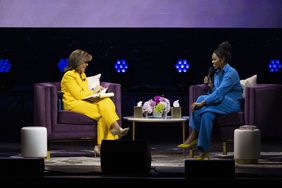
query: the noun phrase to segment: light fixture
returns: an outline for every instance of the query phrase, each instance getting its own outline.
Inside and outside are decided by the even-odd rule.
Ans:
[[[125,59],[117,59],[115,64],[114,67],[116,72],[119,73],[125,73],[128,68],[128,65]]]
[[[60,71],[60,72],[64,72],[64,70],[68,63],[68,58],[63,59],[65,58],[61,58],[58,64],[57,65]]]
[[[175,67],[179,73],[186,73],[189,68],[190,68],[190,64],[189,64],[187,59],[178,59],[176,65],[175,63]]]
[[[8,59],[0,59],[0,73],[6,72],[10,72],[10,70],[12,66],[12,65]]]
[[[278,59],[271,59],[269,63],[268,64],[268,68],[270,72],[278,72],[281,68],[280,60]]]

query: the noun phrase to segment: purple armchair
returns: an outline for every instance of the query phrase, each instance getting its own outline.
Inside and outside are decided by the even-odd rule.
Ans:
[[[214,129],[220,130],[226,128],[231,128],[232,132],[232,139],[234,129],[244,124],[249,125],[255,125],[260,129],[261,133],[262,139],[277,139],[282,138],[282,129],[280,116],[282,115],[282,85],[276,84],[258,84],[252,87],[245,87],[245,99],[243,103],[242,111],[218,116],[214,121]],[[199,85],[191,85],[189,88],[189,103],[190,107],[192,103],[196,100],[199,95],[205,94],[207,90],[207,87],[204,83]],[[223,152],[226,156],[227,152],[226,142],[228,137],[224,138],[224,131],[216,131],[223,140]],[[188,112],[191,113],[191,107]]]
[[[84,115],[77,113],[61,109],[60,98],[60,82],[34,83],[34,126],[42,126],[47,128],[48,141],[55,140],[66,140],[89,139],[93,139],[96,143],[97,133],[97,122]],[[109,92],[114,92],[116,95],[111,99],[115,102],[117,114],[121,117],[121,85],[119,84],[105,82],[101,82],[101,86],[107,87]]]

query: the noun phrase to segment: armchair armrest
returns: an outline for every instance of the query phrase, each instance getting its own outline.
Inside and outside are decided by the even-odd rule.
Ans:
[[[271,139],[272,138],[282,138],[282,127],[280,123],[281,119],[280,120],[282,109],[281,111],[282,103],[282,85],[276,84],[258,84],[252,87],[246,87],[245,94],[246,94],[245,101],[245,123],[248,124],[257,126],[261,130],[263,138]]]
[[[208,87],[206,84],[198,84],[196,85],[190,85],[189,90],[189,114],[191,114],[191,107],[192,103],[196,101],[196,100],[199,96],[207,93]]]
[[[101,86],[106,87],[108,88],[108,92],[112,92],[116,94],[114,95],[116,96],[112,97],[113,102],[114,102],[116,107],[116,111],[119,117],[120,117],[120,121],[121,121],[122,117],[121,106],[121,85],[117,83],[103,82],[101,82]],[[118,122],[120,123],[122,122]]]

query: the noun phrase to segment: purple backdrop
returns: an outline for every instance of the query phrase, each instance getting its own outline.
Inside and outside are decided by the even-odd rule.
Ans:
[[[196,27],[203,28],[207,27],[242,28],[277,28],[282,26],[282,0],[44,0],[0,0],[0,27],[178,27],[189,28]]]

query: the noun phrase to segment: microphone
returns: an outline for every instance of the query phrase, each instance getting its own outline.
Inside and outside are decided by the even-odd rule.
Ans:
[[[82,78],[82,75],[80,75],[81,80],[84,81],[85,81],[86,78]]]
[[[216,70],[214,67],[210,67],[208,71],[208,77],[212,79],[212,81]]]

